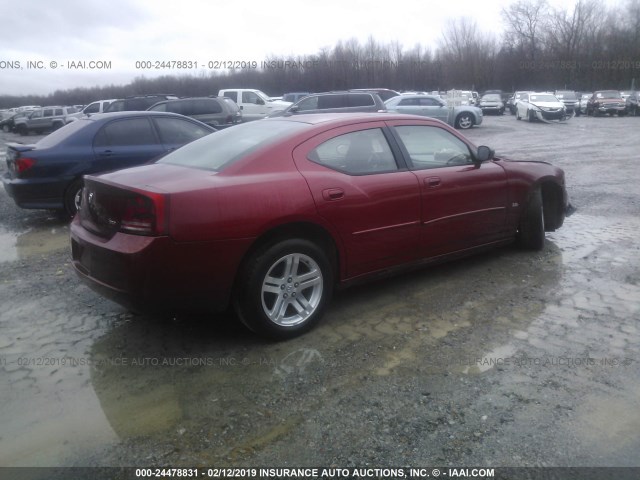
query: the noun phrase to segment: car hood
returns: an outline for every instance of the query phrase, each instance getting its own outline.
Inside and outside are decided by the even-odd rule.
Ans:
[[[529,102],[533,105],[544,108],[562,108],[564,107],[564,103],[560,102]]]

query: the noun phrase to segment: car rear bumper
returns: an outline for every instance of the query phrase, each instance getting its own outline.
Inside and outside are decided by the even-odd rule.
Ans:
[[[72,264],[77,274],[90,288],[104,296],[128,308],[138,311],[158,312],[177,311],[222,311],[228,306],[236,272],[243,256],[250,244],[249,239],[190,243],[178,243],[169,237],[150,237],[117,233],[109,240],[93,234],[80,225],[78,215],[71,224]]]
[[[3,185],[6,191],[19,207],[29,209],[61,209],[64,207],[63,198],[65,187],[68,183],[49,179],[23,179],[11,178],[7,172],[2,178]]]

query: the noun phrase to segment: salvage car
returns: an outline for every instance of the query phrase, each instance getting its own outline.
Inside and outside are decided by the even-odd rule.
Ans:
[[[483,119],[483,114],[481,109],[473,106],[459,106],[448,105],[442,98],[431,95],[402,95],[391,99],[384,103],[386,108],[389,112],[418,115],[438,119],[458,129],[468,129],[481,124]]]
[[[634,116],[640,115],[640,91],[632,91],[625,101],[625,107],[627,114]]]
[[[553,94],[544,92],[531,92],[522,94],[519,100],[515,103],[516,109],[515,116],[517,120],[525,118],[532,122],[536,120],[548,123],[552,121],[566,121],[574,115],[567,113],[564,103],[557,99]]]
[[[482,96],[479,103],[479,108],[482,110],[483,114],[490,113],[494,113],[499,115],[503,115],[505,110],[505,106],[500,95],[501,94],[493,94],[489,93]]]
[[[579,101],[575,91],[565,90],[558,90],[554,93],[557,99],[564,103],[567,113],[570,114],[576,113],[578,102]]]
[[[620,116],[626,115],[626,104],[619,91],[615,90],[601,90],[593,93],[593,94],[587,103],[587,115],[599,116],[605,114],[612,115],[616,114]]]
[[[452,128],[437,120],[408,115],[375,114],[318,114],[274,118],[242,124],[191,143],[151,164],[101,175],[86,175],[80,208],[71,225],[72,262],[77,274],[94,290],[135,310],[170,313],[183,310],[221,311],[232,305],[240,320],[254,332],[277,339],[291,338],[309,330],[321,319],[336,286],[341,287],[397,271],[451,259],[515,241],[529,249],[543,249],[546,232],[562,226],[568,201],[563,170],[544,162],[510,161],[499,157],[487,146],[477,147]]]
[[[78,209],[83,175],[119,169],[142,164],[216,130],[192,119],[175,114],[156,112],[123,112],[118,113],[97,114],[82,118],[59,129],[34,144],[7,143],[6,159],[8,170],[2,178],[5,189],[19,207],[30,209],[48,209],[61,210],[71,217]]]

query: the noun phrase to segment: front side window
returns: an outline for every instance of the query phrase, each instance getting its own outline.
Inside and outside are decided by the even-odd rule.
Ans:
[[[258,103],[259,98],[258,95],[253,92],[242,92],[242,103],[258,104],[259,102]]]
[[[43,113],[43,116],[46,117],[50,117],[54,115],[54,110],[52,109],[45,109]]]
[[[99,131],[94,140],[94,146],[98,147],[113,146],[126,146],[147,145],[156,144],[157,142],[149,121],[145,118],[128,118],[130,119],[119,120],[111,122],[106,125]]]
[[[472,164],[473,158],[467,145],[455,136],[442,128],[416,125],[417,126],[398,126],[394,128],[407,151],[415,170]]]
[[[375,128],[340,135],[324,142],[309,152],[308,159],[314,162],[335,170],[352,175],[371,174],[398,170],[397,164],[387,141],[381,129]]]
[[[375,102],[371,94],[349,94],[349,106],[360,107],[375,106]]]
[[[318,96],[313,96],[305,98],[297,103],[298,111],[302,111],[315,110],[318,108]]]
[[[89,114],[94,113],[98,113],[100,108],[100,106],[98,102],[94,102],[84,109],[84,113]]]

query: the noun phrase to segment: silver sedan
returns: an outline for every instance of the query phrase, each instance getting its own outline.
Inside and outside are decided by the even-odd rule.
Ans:
[[[401,95],[390,99],[385,102],[386,109],[391,112],[419,115],[438,119],[458,129],[468,129],[476,125],[481,125],[483,118],[482,109],[472,106],[448,106],[444,100],[439,97],[431,95]]]

